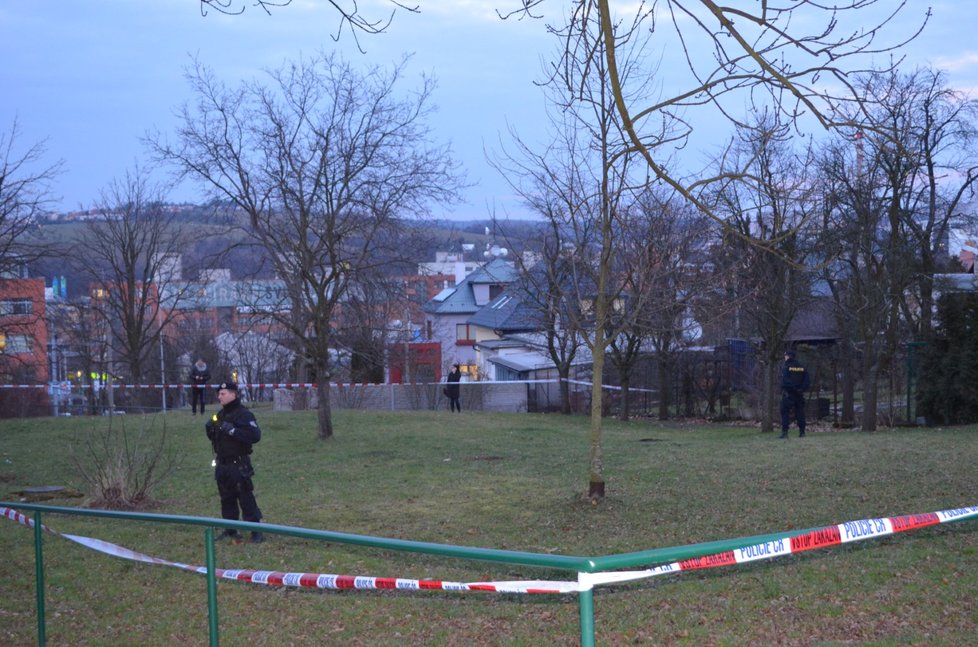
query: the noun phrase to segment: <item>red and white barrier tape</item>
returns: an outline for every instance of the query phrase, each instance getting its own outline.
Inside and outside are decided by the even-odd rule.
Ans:
[[[642,579],[668,574],[747,563],[754,561],[771,559],[810,550],[886,536],[932,525],[978,517],[978,506],[886,518],[864,519],[821,528],[796,536],[749,546],[738,549],[661,565],[638,571],[621,571],[598,573],[581,573],[579,580],[584,587]]]
[[[98,384],[97,389],[111,388],[116,389],[177,389],[190,390],[194,385],[188,384],[131,384],[114,383],[110,384]],[[0,384],[0,389],[49,389],[56,386],[66,390],[76,389],[85,390],[96,388],[92,383],[71,384],[67,386],[46,384]],[[444,386],[446,382],[427,382],[425,383],[394,384],[384,383],[330,383],[330,388],[353,388],[407,386]],[[461,385],[479,387],[483,386],[523,384],[557,384],[562,380],[546,379],[544,380],[481,381],[469,382],[462,382]],[[239,388],[317,388],[319,383],[239,383]],[[630,387],[630,392],[657,392],[653,390]],[[572,384],[589,385],[592,383],[575,380],[563,380]],[[602,385],[602,388],[609,390],[621,390],[620,386]],[[219,384],[201,385],[208,388],[218,389]]]
[[[230,580],[275,586],[286,586],[317,589],[402,590],[515,593],[528,594],[557,594],[578,592],[577,582],[545,581],[483,582],[467,583],[449,581],[307,573],[217,568],[216,577]],[[207,574],[207,567],[190,565],[149,556],[102,540],[56,532],[49,527],[42,525],[42,530],[111,556],[145,563],[169,566],[201,574]],[[0,507],[0,515],[28,527],[34,528],[33,519],[11,508]]]
[[[864,519],[821,528],[796,536],[749,546],[738,549],[661,565],[637,571],[615,571],[579,574],[578,582],[540,580],[468,583],[430,580],[237,569],[216,569],[216,576],[223,579],[275,586],[326,589],[462,591],[533,594],[554,594],[577,593],[602,585],[643,579],[686,571],[728,566],[775,558],[815,549],[881,537],[937,524],[978,517],[978,506],[886,518]],[[43,525],[43,530],[105,554],[135,561],[170,566],[206,575],[206,567],[189,565],[153,557],[101,540],[58,533]],[[0,515],[29,527],[34,527],[33,519],[11,508],[0,507]]]
[[[98,389],[109,388],[117,389],[121,388],[136,389],[190,389],[194,385],[184,384],[126,384],[114,383],[109,385],[99,385]],[[240,383],[238,388],[318,388],[318,383]],[[0,384],[0,389],[50,389],[53,385],[45,384]],[[330,386],[336,388],[389,386],[385,384],[365,383],[331,383]],[[93,388],[93,384],[73,384],[67,388],[87,390]],[[217,389],[220,384],[200,385],[205,387]]]

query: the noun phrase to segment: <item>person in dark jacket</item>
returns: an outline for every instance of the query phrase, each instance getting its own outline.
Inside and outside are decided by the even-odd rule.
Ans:
[[[791,413],[794,412],[795,419],[799,429],[799,437],[804,437],[806,425],[804,392],[810,387],[810,377],[807,369],[798,362],[794,351],[789,350],[785,352],[781,376],[782,398],[780,408],[782,433],[778,438],[787,439]]]
[[[196,415],[198,402],[202,416],[205,410],[206,394],[206,387],[210,381],[211,377],[207,364],[203,360],[199,358],[192,367],[190,375],[191,383],[192,409],[192,415]]]
[[[453,364],[453,370],[448,374],[447,379],[448,384],[445,389],[445,395],[450,399],[450,410],[453,412],[461,412],[460,399],[460,388],[459,384],[461,377],[460,364]]]
[[[238,397],[238,385],[230,380],[219,384],[217,398],[223,407],[205,426],[206,433],[211,442],[215,455],[215,477],[220,497],[222,519],[238,520],[239,514],[244,521],[258,522],[263,518],[255,497],[252,479],[254,472],[250,457],[253,445],[261,440],[261,432],[254,414],[242,404]],[[240,539],[239,531],[232,529],[225,529],[218,538]],[[251,532],[251,543],[261,543],[264,539],[260,532]]]

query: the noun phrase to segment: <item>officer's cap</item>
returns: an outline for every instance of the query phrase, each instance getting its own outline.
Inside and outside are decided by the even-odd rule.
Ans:
[[[237,391],[239,386],[235,382],[230,380],[227,380],[219,384],[218,390],[222,390]]]

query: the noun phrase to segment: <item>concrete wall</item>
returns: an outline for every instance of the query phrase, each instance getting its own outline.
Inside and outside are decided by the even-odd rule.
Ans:
[[[448,400],[443,393],[444,383],[429,383],[431,384],[333,385],[330,390],[332,408],[345,408],[375,410],[433,410],[448,407]],[[527,412],[527,384],[515,382],[477,382],[460,384],[460,400],[463,410],[511,412]],[[295,391],[291,389],[275,389],[273,397],[273,410],[290,410],[294,408]],[[309,389],[309,408],[316,408],[318,404],[315,390]]]

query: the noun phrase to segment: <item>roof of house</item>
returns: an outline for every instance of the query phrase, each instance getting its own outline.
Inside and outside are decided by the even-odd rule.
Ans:
[[[468,319],[468,323],[489,329],[502,334],[521,332],[529,332],[537,330],[541,327],[539,312],[520,298],[519,290],[507,289],[488,304],[480,309]]]
[[[555,364],[546,349],[544,335],[537,333],[521,335],[511,335],[501,340],[481,341],[476,345],[487,349],[494,350],[520,348],[522,352],[509,352],[493,355],[486,358],[487,362],[504,366],[519,372],[551,369],[555,368]],[[583,344],[577,351],[572,366],[586,366],[592,362],[592,356],[590,350]]]
[[[487,361],[491,363],[500,365],[515,371],[522,372],[537,370],[554,368],[555,364],[550,357],[543,353],[530,351],[490,357]]]
[[[834,306],[830,298],[817,298],[806,303],[795,315],[788,328],[786,339],[797,342],[827,340],[835,340],[840,337],[838,326],[834,313]]]
[[[446,288],[422,306],[423,311],[430,314],[473,314],[481,307],[477,305],[473,286],[481,284],[496,285],[505,285],[514,281],[518,275],[516,268],[510,263],[501,259],[493,259],[467,276],[454,287]]]

